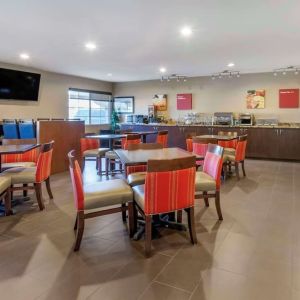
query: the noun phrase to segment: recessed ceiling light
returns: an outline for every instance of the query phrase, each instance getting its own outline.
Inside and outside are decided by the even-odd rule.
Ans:
[[[24,60],[27,60],[31,57],[26,53],[21,53],[19,56],[20,58]]]
[[[235,65],[232,61],[230,64],[229,62],[227,66],[230,67],[234,67]]]
[[[111,77],[112,75],[112,73],[108,73],[107,76]]]
[[[92,42],[89,42],[85,44],[86,49],[91,50],[95,50],[97,48],[96,44]]]
[[[166,72],[166,68],[162,67],[161,66],[160,71],[161,73],[165,73]]]
[[[187,37],[192,35],[192,28],[188,26],[184,26],[180,31],[182,36],[183,36]]]

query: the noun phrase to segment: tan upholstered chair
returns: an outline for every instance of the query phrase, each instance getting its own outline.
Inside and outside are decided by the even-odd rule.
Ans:
[[[70,166],[70,172],[72,183],[77,214],[74,230],[77,230],[76,243],[75,241],[74,251],[79,251],[84,229],[85,219],[120,212],[122,212],[123,221],[126,222],[126,210],[129,209],[129,223],[130,235],[133,236],[133,196],[131,188],[124,180],[120,179],[109,180],[101,182],[97,182],[93,184],[83,185],[82,177],[80,167],[77,160],[74,157],[74,150],[68,153],[68,155]]]
[[[136,165],[134,166],[127,166],[126,169],[127,183],[132,187],[138,185],[144,184],[146,175],[147,165]],[[128,145],[128,151],[136,150],[140,149],[141,150],[146,150],[163,149],[163,144],[159,143],[142,143],[140,144],[136,144]]]
[[[11,201],[10,197],[11,193],[10,194],[9,189],[11,185],[11,178],[7,176],[2,176],[0,173],[0,200],[4,199],[5,205],[5,214],[6,216],[11,214]]]

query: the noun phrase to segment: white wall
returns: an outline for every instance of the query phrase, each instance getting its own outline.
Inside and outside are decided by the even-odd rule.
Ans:
[[[0,62],[0,67],[24,71],[40,73],[41,77],[39,96],[39,102],[29,101],[10,101],[0,100],[0,119],[7,118],[34,118],[42,117],[67,118],[68,116],[68,88],[75,88],[88,89],[90,90],[112,92],[112,83],[97,80],[93,80],[79,77],[65,75],[42,71],[35,69],[13,65],[5,64]]]
[[[225,79],[217,79],[213,81],[210,77],[197,77],[188,79],[188,81],[179,83],[175,82],[162,82],[158,80],[134,82],[122,83],[115,83],[113,86],[113,92],[115,96],[135,96],[135,114],[147,114],[147,106],[152,104],[152,98],[154,94],[168,94],[168,113],[171,118],[176,119],[180,116],[184,116],[188,111],[177,111],[176,104],[176,93],[193,93],[193,112],[204,112],[208,113],[219,112],[248,112],[256,114],[274,114],[278,116],[281,122],[300,122],[300,109],[279,109],[278,89],[283,88],[300,88],[300,75],[289,74],[285,76],[279,75],[276,77],[271,73],[262,73],[258,74],[251,74],[243,75],[239,78]],[[246,109],[246,103],[245,99],[247,90],[252,89],[266,89],[265,109],[253,110]]]

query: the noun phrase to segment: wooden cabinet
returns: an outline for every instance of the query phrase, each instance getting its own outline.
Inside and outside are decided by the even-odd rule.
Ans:
[[[169,131],[168,142],[168,147],[179,147],[186,150],[186,138],[189,136],[197,135],[218,134],[219,131],[237,131],[239,135],[248,135],[248,140],[247,144],[246,157],[253,158],[278,159],[295,160],[300,160],[300,129],[296,128],[276,128],[242,127],[196,126],[189,126],[183,125],[179,126],[175,125],[174,126],[146,125],[140,124],[142,125],[122,125],[122,129],[131,129],[134,131],[148,131],[167,130]],[[155,142],[156,135],[149,135],[147,138],[147,142]]]

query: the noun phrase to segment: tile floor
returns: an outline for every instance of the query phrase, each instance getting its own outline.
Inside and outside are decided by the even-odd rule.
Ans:
[[[69,173],[58,174],[52,177],[53,201],[49,201],[45,192],[46,210],[39,213],[34,199],[16,207],[17,213],[13,216],[0,219],[0,299],[17,300],[45,299],[49,300],[70,299],[123,299],[153,299],[242,300],[293,300],[300,299],[300,163],[247,160],[246,165],[247,177],[237,182],[235,178],[231,178],[222,186],[221,199],[224,221],[218,223],[213,201],[208,209],[197,199],[196,214],[198,245],[192,247],[186,232],[178,232],[165,229],[162,233],[162,238],[153,241],[153,256],[146,260],[143,255],[143,241],[135,242],[130,240],[119,214],[88,220],[80,252],[74,253],[72,249],[74,240],[73,225],[75,215]],[[101,180],[95,174],[94,165],[88,164],[85,173],[85,181]]]

